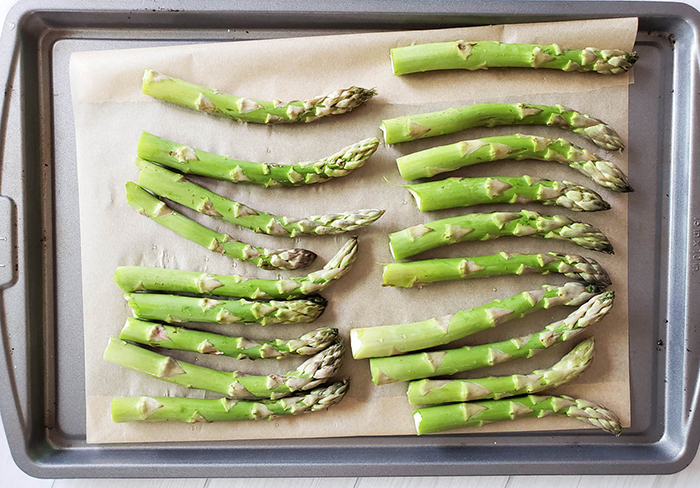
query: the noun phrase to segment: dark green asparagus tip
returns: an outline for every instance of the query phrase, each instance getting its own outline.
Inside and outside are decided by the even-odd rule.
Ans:
[[[304,297],[305,300],[308,300],[313,302],[324,307],[326,306],[328,302],[325,298],[320,295],[312,295]]]

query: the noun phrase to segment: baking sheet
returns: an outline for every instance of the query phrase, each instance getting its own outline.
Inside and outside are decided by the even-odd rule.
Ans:
[[[398,78],[392,76],[387,53],[392,46],[441,40],[482,39],[527,42],[556,42],[568,48],[597,47],[631,49],[636,31],[636,19],[609,20],[277,40],[75,54],[70,65],[75,115],[80,194],[86,358],[87,442],[121,442],[410,434],[414,432],[403,384],[375,387],[370,382],[367,362],[348,359],[339,376],[352,378],[350,394],[340,405],[327,412],[269,422],[227,424],[113,424],[109,418],[109,402],[114,396],[149,395],[206,396],[204,392],[187,390],[103,362],[101,356],[109,335],[117,335],[129,311],[111,277],[117,265],[138,264],[264,277],[305,273],[268,272],[206,251],[137,214],[124,200],[124,182],[138,177],[132,162],[141,129],[212,152],[258,161],[290,162],[321,157],[351,143],[378,133],[378,122],[384,118],[482,101],[520,101],[530,103],[561,103],[603,119],[615,127],[626,141],[628,75],[606,76],[527,70],[428,73]],[[547,283],[565,283],[561,277],[514,277],[432,285],[421,290],[381,289],[381,262],[391,261],[385,234],[412,224],[466,212],[453,210],[422,214],[416,210],[406,191],[384,183],[383,176],[400,183],[394,160],[397,155],[456,140],[514,132],[513,127],[477,130],[381,149],[364,167],[345,179],[305,188],[266,189],[197,180],[213,190],[269,212],[297,216],[373,206],[389,210],[378,223],[361,232],[359,257],[353,271],[322,294],[331,302],[320,321],[304,326],[214,326],[209,329],[256,338],[291,337],[320,325],[337,325],[346,338],[349,328],[420,320],[470,307]],[[145,67],[228,92],[255,98],[306,98],[352,84],[377,87],[380,96],[351,114],[302,126],[255,127],[198,113],[140,95],[140,78]],[[594,255],[611,274],[617,296],[614,312],[594,329],[598,350],[596,361],[584,377],[558,390],[604,403],[629,423],[629,398],[627,336],[627,196],[599,191],[614,206],[610,212],[574,216],[602,228],[616,247],[616,256]],[[500,239],[492,242],[463,244],[429,252],[422,257],[490,254],[501,250],[525,252],[554,250],[594,256],[574,245],[531,239]],[[341,246],[345,237],[313,237],[291,240],[262,236],[199,216],[197,220],[244,240],[268,247],[301,246],[319,253],[317,269]],[[504,163],[471,167],[454,175],[530,175],[571,180],[591,187],[589,179],[555,163]],[[300,360],[255,362],[172,353],[178,357],[201,364],[250,373],[283,372],[296,366]],[[468,343],[488,342],[535,330],[567,314],[567,309],[541,312],[501,328],[472,336]],[[528,371],[555,362],[571,345],[552,349],[526,362],[516,361],[485,371],[473,371],[470,376]],[[480,431],[580,428],[585,425],[560,418],[548,423],[527,420],[484,427]],[[520,127],[519,132],[563,137],[600,154],[604,152],[572,134],[546,128]],[[607,155],[625,170],[625,152]],[[563,210],[531,206],[544,213],[568,213]],[[490,211],[496,206],[472,210]]]

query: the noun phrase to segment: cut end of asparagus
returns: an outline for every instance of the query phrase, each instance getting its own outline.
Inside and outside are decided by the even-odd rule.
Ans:
[[[154,71],[150,69],[145,69],[142,79],[142,92],[145,94],[146,86],[150,84],[168,80],[171,78],[158,72]]]

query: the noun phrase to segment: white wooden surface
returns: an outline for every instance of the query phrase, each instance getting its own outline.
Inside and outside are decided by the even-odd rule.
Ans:
[[[283,488],[465,488],[536,488],[544,486],[555,486],[559,488],[697,488],[700,484],[700,455],[684,470],[676,475],[662,476],[560,476],[462,477],[388,478],[305,478],[284,481]],[[0,487],[15,488],[207,488],[278,488],[279,480],[262,478],[237,480],[231,479],[172,479],[150,480],[42,480],[29,477],[17,467],[11,457],[4,429],[0,418]],[[8,11],[17,0],[0,0],[0,19],[4,20]],[[686,0],[687,3],[700,10],[700,0]]]

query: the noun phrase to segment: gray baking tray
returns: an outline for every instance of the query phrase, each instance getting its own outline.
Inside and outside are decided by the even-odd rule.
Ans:
[[[133,0],[91,1],[20,1],[5,21],[0,46],[0,74],[6,81],[1,122],[0,206],[0,409],[13,458],[31,476],[57,478],[94,477],[417,476],[421,475],[546,474],[650,474],[678,472],[692,460],[700,440],[698,417],[700,346],[700,200],[694,188],[699,181],[698,41],[700,14],[686,5],[642,2],[570,2],[342,1],[226,1],[190,2]],[[80,245],[74,134],[68,72],[71,52],[210,41],[223,41],[400,29],[414,29],[625,16],[640,17],[636,48],[640,55],[630,93],[629,174],[636,191],[629,198],[629,306],[633,427],[618,438],[590,431],[357,438],[98,446],[85,444],[85,412]]]

